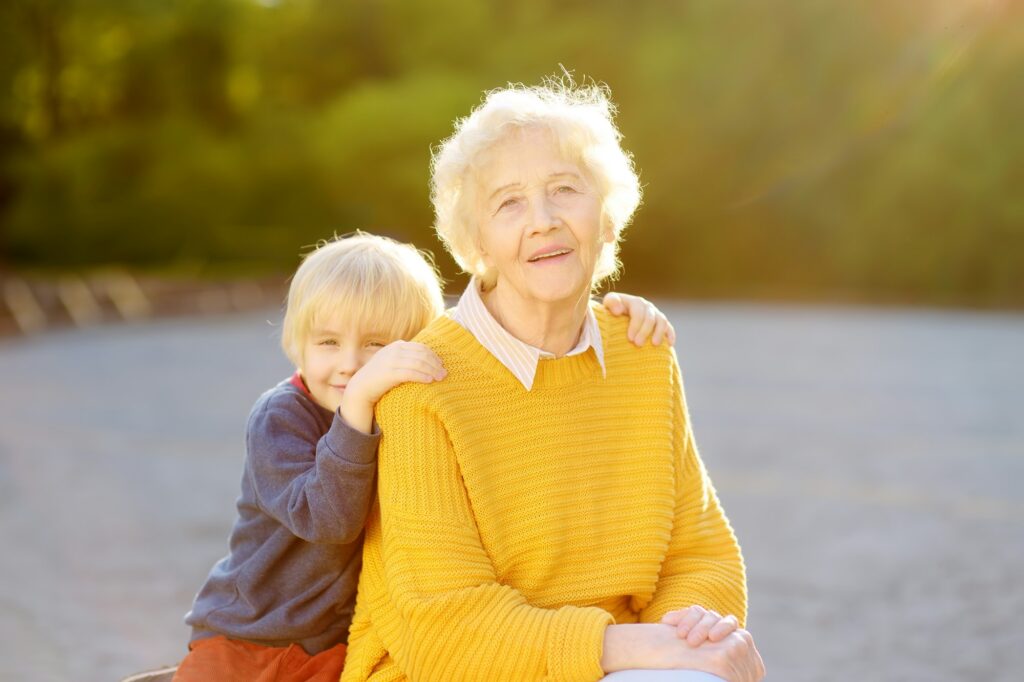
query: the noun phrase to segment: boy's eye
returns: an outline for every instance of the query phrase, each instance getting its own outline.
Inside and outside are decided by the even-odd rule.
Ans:
[[[323,339],[318,342],[318,345],[325,346],[330,346],[337,345],[337,341],[334,339]]]
[[[380,341],[373,340],[366,342],[366,346],[372,348],[383,348],[386,344]]]

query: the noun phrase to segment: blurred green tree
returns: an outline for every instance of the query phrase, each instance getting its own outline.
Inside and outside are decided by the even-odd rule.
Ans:
[[[19,268],[73,268],[115,263],[144,267],[288,272],[304,245],[357,228],[380,231],[437,251],[427,193],[429,151],[479,99],[481,91],[511,81],[531,83],[565,68],[608,84],[620,109],[620,126],[642,172],[646,198],[624,243],[625,286],[658,295],[842,298],[1017,306],[1024,304],[1024,197],[1021,193],[1024,103],[1024,8],[1020,3],[941,0],[824,4],[807,0],[689,0],[480,2],[468,0],[184,0],[172,4],[134,0],[11,0],[0,7],[0,75],[9,86],[0,92],[0,265]],[[438,256],[448,277],[456,271],[449,258]]]

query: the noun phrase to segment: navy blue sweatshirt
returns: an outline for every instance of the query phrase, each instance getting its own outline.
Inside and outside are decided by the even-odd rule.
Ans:
[[[373,495],[379,430],[370,436],[348,426],[340,416],[319,406],[301,387],[298,377],[284,381],[262,395],[253,407],[247,426],[247,452],[237,507],[239,515],[229,537],[229,554],[214,566],[184,621],[193,628],[191,641],[219,634],[268,646],[299,644],[312,655],[346,641],[352,618],[361,560],[363,530]]]

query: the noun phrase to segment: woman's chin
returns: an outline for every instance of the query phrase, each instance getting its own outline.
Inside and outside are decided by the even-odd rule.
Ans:
[[[533,300],[539,303],[547,305],[575,305],[581,300],[588,298],[589,291],[589,287],[575,287],[560,287],[538,288],[531,291]]]
[[[538,273],[531,277],[528,283],[528,289],[533,299],[542,302],[552,304],[570,302],[574,303],[583,298],[587,298],[590,290],[590,278],[584,273]]]

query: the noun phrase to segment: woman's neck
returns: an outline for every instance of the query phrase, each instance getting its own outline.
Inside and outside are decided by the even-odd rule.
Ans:
[[[499,286],[480,293],[483,303],[496,321],[514,337],[528,344],[561,357],[573,349],[579,342],[589,303],[589,297],[585,292],[578,300],[552,302],[525,300],[516,295],[509,295]]]

